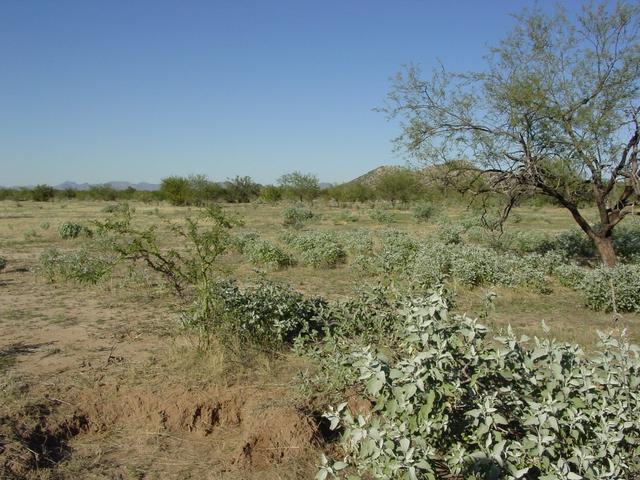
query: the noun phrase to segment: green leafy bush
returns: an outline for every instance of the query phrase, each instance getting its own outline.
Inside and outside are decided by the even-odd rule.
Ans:
[[[519,253],[527,254],[528,253],[533,253],[544,254],[555,249],[553,239],[543,232],[531,231],[518,231],[504,235],[504,242],[506,247]]]
[[[290,227],[297,228],[302,228],[306,222],[314,218],[314,212],[304,207],[289,207],[283,211],[283,225]]]
[[[294,259],[286,253],[276,244],[267,240],[261,239],[256,240],[246,243],[243,250],[247,258],[252,264],[260,266],[267,266],[271,268],[282,269],[295,264]]]
[[[416,220],[420,222],[426,222],[432,219],[437,212],[437,207],[433,203],[429,202],[420,202],[415,205],[413,209],[413,215]]]
[[[340,386],[363,401],[356,403],[341,402],[325,414],[331,428],[340,432],[341,457],[329,460],[325,458],[317,477],[408,479],[462,478],[509,479],[570,479],[633,478],[640,473],[640,425],[637,421],[640,410],[640,363],[638,347],[629,344],[625,337],[600,336],[600,351],[588,358],[577,345],[559,343],[553,340],[515,336],[511,330],[492,338],[484,326],[466,316],[450,315],[444,295],[437,292],[427,298],[419,298],[406,303],[401,311],[395,334],[388,336],[390,343],[380,350],[352,339],[327,338],[327,348],[313,348],[311,353],[328,377],[341,379]]]
[[[4,256],[0,256],[0,272],[2,271],[6,268],[7,262],[6,258]]]
[[[578,290],[584,297],[586,306],[594,310],[626,312],[640,312],[640,268],[636,265],[620,264],[613,268],[599,267],[586,272],[578,286]]]
[[[304,264],[317,268],[333,268],[346,262],[347,255],[336,234],[330,232],[310,231],[311,232],[295,233],[283,236],[284,241],[294,249]]]
[[[462,243],[462,234],[467,230],[464,226],[458,223],[443,220],[438,223],[437,237],[440,242],[450,245],[454,245]]]
[[[595,248],[593,243],[585,233],[577,229],[573,229],[561,233],[555,236],[553,240],[554,249],[563,253],[570,258],[587,258],[595,256]]]
[[[339,235],[340,242],[348,253],[354,256],[359,255],[372,256],[374,249],[374,238],[372,232],[367,230],[359,229],[357,230],[341,231]]]
[[[43,251],[40,257],[38,269],[40,273],[50,282],[63,281],[75,281],[82,284],[96,284],[105,276],[110,273],[115,263],[115,259],[89,253],[87,250],[83,249],[67,252],[62,252],[54,248]]]
[[[613,234],[614,249],[619,256],[627,260],[631,260],[640,258],[640,223],[621,223],[614,229]]]
[[[102,208],[102,212],[107,213],[115,213],[129,211],[131,208],[127,202],[120,202],[122,203],[110,204],[109,204]]]
[[[372,220],[379,223],[386,224],[397,223],[397,217],[393,212],[377,207],[372,209],[369,215]]]
[[[388,230],[380,233],[381,249],[376,253],[374,264],[378,270],[384,273],[404,273],[408,271],[414,260],[418,249],[418,243],[405,232],[394,230]]]
[[[59,236],[63,239],[72,239],[76,238],[81,235],[92,236],[92,231],[88,228],[78,223],[72,222],[65,222],[58,226],[58,230]]]
[[[577,265],[564,263],[559,263],[554,269],[554,275],[558,280],[561,285],[572,288],[577,289],[583,280],[588,270]]]
[[[318,328],[316,318],[326,306],[326,302],[319,298],[307,298],[285,285],[264,280],[255,285],[241,288],[231,282],[220,283],[212,287],[210,294],[215,306],[212,316],[197,318],[194,323],[194,317],[187,317],[186,326],[198,328],[218,337],[225,347],[249,345],[270,349],[278,349],[287,344],[292,343],[295,338],[303,332],[308,333]]]

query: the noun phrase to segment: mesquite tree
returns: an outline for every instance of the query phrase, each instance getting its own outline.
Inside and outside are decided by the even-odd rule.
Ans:
[[[551,197],[570,212],[577,224],[594,241],[604,265],[612,266],[617,262],[612,240],[613,228],[627,215],[640,213],[640,186],[638,164],[640,97],[640,5],[619,3],[583,7],[581,14],[571,17],[560,9],[552,15],[536,10],[517,15],[513,31],[488,53],[486,70],[456,74],[439,67],[427,80],[423,78],[418,68],[411,66],[397,76],[385,110],[390,116],[402,118],[402,133],[395,141],[418,160],[433,164],[443,164],[473,173],[458,178],[476,178],[469,184],[480,190],[502,193],[508,199],[506,213],[516,199],[526,193],[539,193]],[[597,210],[597,221],[590,221],[584,210],[585,201]]]

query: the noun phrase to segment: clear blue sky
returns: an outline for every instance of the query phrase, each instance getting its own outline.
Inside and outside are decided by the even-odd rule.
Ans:
[[[513,23],[510,14],[531,3],[520,0],[471,0],[459,1],[393,0],[185,1],[1,0],[0,9],[0,185],[54,184],[67,180],[95,183],[117,180],[157,182],[166,175],[203,173],[215,180],[246,174],[263,183],[274,182],[280,175],[296,169],[317,174],[323,182],[345,181],[380,165],[406,161],[392,152],[391,139],[398,134],[398,127],[371,109],[383,104],[392,76],[406,63],[418,63],[427,72],[439,58],[451,69],[479,69],[485,49],[504,35]]]

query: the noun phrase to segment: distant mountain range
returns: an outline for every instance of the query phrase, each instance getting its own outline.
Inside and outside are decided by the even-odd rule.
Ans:
[[[81,191],[85,191],[95,186],[107,185],[117,190],[125,190],[130,187],[139,191],[155,191],[160,189],[160,184],[149,183],[145,182],[134,183],[123,181],[112,181],[104,183],[98,183],[94,184],[86,183],[79,183],[72,181],[65,181],[52,187],[58,190],[64,190],[69,189]],[[351,183],[360,182],[368,184],[372,184],[381,175],[400,168],[396,166],[382,166],[346,183]],[[329,188],[335,184],[324,182],[320,182],[318,186],[322,189]],[[34,185],[26,186],[13,186],[8,188],[33,188]],[[227,182],[217,182],[220,186],[225,186]]]

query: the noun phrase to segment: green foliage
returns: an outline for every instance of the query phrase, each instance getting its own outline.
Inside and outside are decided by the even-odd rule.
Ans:
[[[560,5],[554,13],[537,6],[517,15],[511,32],[490,49],[484,69],[473,72],[450,72],[443,68],[434,70],[426,79],[417,67],[411,65],[397,77],[385,112],[393,118],[399,117],[402,131],[397,140],[398,146],[416,159],[437,167],[458,163],[450,173],[471,174],[484,190],[505,198],[507,206],[524,195],[539,194],[548,196],[570,211],[577,224],[594,238],[606,239],[622,217],[629,215],[640,200],[638,189],[627,182],[637,176],[638,120],[638,65],[640,61],[638,34],[640,10],[636,2],[588,3],[580,12],[570,16]],[[598,210],[598,225],[590,223],[580,210],[585,203]],[[615,259],[603,249],[603,261],[611,265]]]
[[[320,192],[319,182],[317,176],[310,174],[304,174],[298,171],[294,171],[294,172],[281,176],[278,181],[282,190],[284,195],[289,199],[296,200],[301,202],[305,200],[310,201],[319,196]]]
[[[416,220],[420,222],[427,222],[431,220],[437,213],[438,209],[433,203],[429,202],[419,202],[414,206],[413,211],[413,215]]]
[[[303,207],[297,206],[287,208],[283,212],[283,225],[289,227],[298,228],[302,228],[306,222],[314,218],[314,213],[309,209]]]
[[[553,240],[554,249],[563,253],[570,258],[589,258],[595,256],[595,248],[593,243],[589,237],[583,232],[577,229],[574,229],[559,233]]]
[[[93,236],[93,232],[87,227],[78,223],[74,222],[65,222],[60,224],[58,228],[58,233],[61,239],[74,239],[82,235],[89,237]]]
[[[396,215],[392,212],[388,210],[383,209],[376,207],[371,210],[369,215],[371,219],[376,222],[384,224],[389,224],[396,223],[397,219]]]
[[[243,252],[249,261],[254,265],[261,266],[265,266],[276,269],[283,269],[295,264],[294,259],[284,251],[276,244],[267,240],[257,238],[250,241],[246,241],[244,245]]]
[[[283,236],[283,240],[294,249],[304,264],[316,268],[334,268],[339,265],[346,262],[346,253],[337,236],[331,232],[309,231],[310,232],[293,233]]]
[[[617,226],[613,233],[614,249],[619,256],[626,260],[631,260],[640,258],[640,223],[636,222],[637,223],[624,223]]]
[[[600,351],[588,358],[577,345],[559,343],[552,340],[515,336],[510,329],[493,339],[483,325],[465,316],[451,315],[442,291],[426,297],[407,301],[399,312],[395,332],[385,335],[384,348],[378,349],[354,337],[331,336],[308,352],[321,367],[318,379],[340,379],[325,386],[339,394],[347,390],[370,403],[371,409],[353,410],[344,400],[325,414],[331,428],[340,431],[341,457],[323,462],[317,477],[413,479],[459,478],[512,479],[569,479],[632,478],[639,473],[640,436],[639,349],[623,338],[601,335]]]
[[[462,234],[465,232],[466,228],[461,224],[449,221],[445,219],[439,222],[438,223],[437,237],[439,241],[445,244],[450,245],[454,245],[462,243]]]
[[[197,217],[186,216],[181,224],[165,220],[166,232],[158,232],[158,225],[153,225],[145,229],[136,228],[133,224],[131,210],[126,209],[97,224],[99,233],[109,249],[128,262],[142,262],[145,266],[162,275],[181,298],[192,301],[192,305],[184,314],[197,324],[201,318],[206,319],[211,317],[214,306],[210,291],[216,279],[215,274],[219,271],[218,258],[232,246],[233,242],[230,230],[241,223],[238,219],[227,216],[217,205],[200,211]],[[173,237],[169,243],[180,247],[162,247],[168,237]],[[207,337],[203,335],[202,340],[206,343]]]
[[[561,285],[572,288],[577,289],[583,280],[588,270],[585,268],[572,264],[564,263],[560,263],[554,267],[554,275],[558,280]]]
[[[260,186],[252,180],[252,178],[248,176],[237,176],[226,182],[224,196],[227,201],[233,203],[247,203],[257,198],[260,192]]]
[[[131,208],[128,203],[124,202],[120,203],[114,204],[109,204],[102,208],[102,212],[107,213],[113,213],[124,212],[130,209]]]
[[[33,200],[37,202],[45,202],[49,201],[53,199],[55,195],[55,191],[53,187],[45,184],[41,184],[34,187],[31,191],[31,195]]]
[[[96,284],[103,278],[110,273],[116,262],[116,259],[90,253],[84,249],[67,252],[62,252],[54,248],[43,251],[40,257],[38,270],[41,275],[51,282],[62,281],[73,281],[83,284]]]
[[[319,298],[306,299],[302,294],[285,285],[263,280],[256,285],[241,288],[230,282],[224,282],[212,286],[210,293],[214,307],[210,316],[188,317],[184,325],[217,337],[223,346],[228,348],[252,346],[262,348],[272,353],[287,344],[291,344],[295,338],[303,332],[308,334],[317,328],[316,318],[326,306],[326,302]]]
[[[0,272],[1,272],[6,268],[7,262],[6,258],[4,256],[0,256]]]
[[[578,286],[578,290],[584,297],[586,306],[594,310],[625,312],[640,312],[640,268],[636,265],[630,265],[620,264],[613,268],[599,267],[586,272]]]
[[[359,255],[372,256],[374,249],[374,241],[372,232],[364,229],[359,229],[355,230],[346,230],[339,233],[340,242],[349,254],[355,256]]]
[[[282,198],[282,189],[277,186],[272,185],[268,185],[261,188],[259,198],[263,201],[269,203],[274,203],[280,201]]]
[[[373,264],[378,270],[384,273],[402,273],[407,271],[409,266],[413,263],[418,247],[418,243],[405,232],[394,230],[381,231],[380,237],[381,247],[376,254]]]
[[[50,223],[46,221],[45,221],[40,224],[40,228],[43,230],[48,230],[50,227]]]
[[[378,178],[375,183],[375,189],[378,197],[393,202],[399,201],[406,203],[418,197],[422,189],[418,177],[416,173],[404,168],[397,168],[385,173]]]

